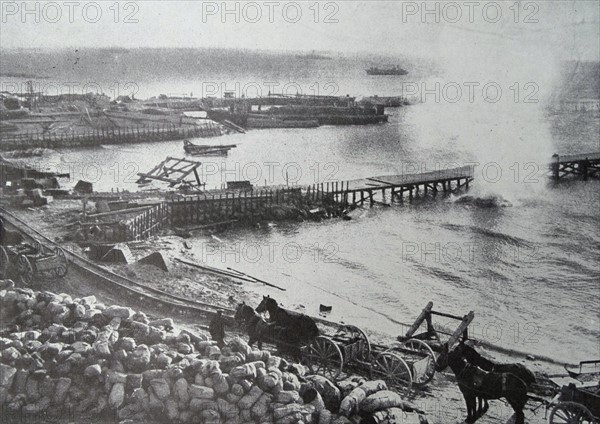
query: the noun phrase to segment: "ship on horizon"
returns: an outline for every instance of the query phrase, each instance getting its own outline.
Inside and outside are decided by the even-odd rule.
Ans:
[[[389,68],[380,68],[372,66],[368,69],[366,71],[368,75],[404,75],[408,74],[408,72],[397,65],[394,66]]]
[[[306,54],[298,54],[297,53],[296,58],[302,59],[319,60],[330,60],[331,58],[332,57],[322,54],[318,53],[314,50],[313,49],[310,53]]]

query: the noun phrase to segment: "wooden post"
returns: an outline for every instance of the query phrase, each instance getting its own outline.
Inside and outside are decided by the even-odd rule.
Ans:
[[[579,163],[579,168],[581,168],[581,172],[583,176],[583,180],[586,181],[588,180],[588,158],[585,159],[585,160]]]
[[[559,155],[555,153],[552,157],[553,161],[552,165],[552,169],[553,177],[555,181],[558,181],[560,177],[560,171],[559,173],[560,167],[560,160]]]
[[[407,339],[411,338],[421,325],[428,315],[429,317],[433,306],[433,302],[429,302],[426,306],[422,311],[413,324],[407,331],[405,334],[405,338]]]

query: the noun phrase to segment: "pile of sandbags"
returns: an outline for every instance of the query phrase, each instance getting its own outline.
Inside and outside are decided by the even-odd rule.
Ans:
[[[367,381],[361,377],[354,376],[337,383],[344,395],[339,408],[339,413],[346,417],[357,420],[361,417],[360,424],[393,424],[397,423],[410,424],[424,424],[428,422],[424,412],[405,400],[396,392],[389,390],[386,383],[382,380]]]
[[[86,417],[98,419],[139,422],[266,423],[284,424],[289,423],[348,424],[348,418],[334,413],[340,407],[341,391],[326,379],[306,375],[307,368],[298,364],[291,364],[267,351],[253,350],[242,339],[236,339],[221,349],[205,336],[176,330],[172,319],[150,320],[145,314],[125,307],[104,305],[91,296],[73,299],[70,295],[35,291],[0,285],[0,304],[3,322],[10,323],[0,334],[0,409],[9,416],[22,417],[26,420],[41,416],[56,418],[68,417],[71,421]]]

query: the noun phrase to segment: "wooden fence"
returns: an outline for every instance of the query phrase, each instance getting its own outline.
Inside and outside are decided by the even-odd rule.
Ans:
[[[144,240],[159,233],[169,220],[169,207],[167,203],[163,202],[150,207],[128,219],[106,222],[91,222],[81,223],[81,230],[85,240],[100,242],[117,242],[137,241]],[[123,210],[124,214],[128,210]]]
[[[0,136],[0,150],[12,150],[34,148],[84,147],[105,144],[118,144],[139,143],[157,141],[167,141],[198,137],[213,137],[222,135],[221,127],[211,122],[203,125],[182,127],[168,124],[138,127],[114,128],[98,128],[79,133],[64,134],[48,133],[31,133],[7,136]]]
[[[126,236],[128,241],[138,241],[147,239],[152,236],[158,234],[162,229],[164,225],[168,223],[169,219],[169,209],[167,203],[163,202],[154,206],[134,217],[126,222]]]
[[[108,222],[88,222],[80,224],[85,240],[100,242],[121,242],[145,240],[159,233],[166,225],[179,226],[220,222],[224,220],[264,218],[266,213],[270,213],[269,208],[273,206],[290,206],[303,197],[301,188],[280,188],[249,191],[239,191],[215,194],[206,194],[181,198],[157,204],[127,219],[115,220]]]
[[[206,194],[180,199],[175,199],[170,202],[170,210],[171,222],[172,226],[218,222],[227,219],[251,219],[261,215],[265,208],[276,205],[290,205],[302,196],[300,188],[282,188],[280,189],[268,189],[215,194]]]

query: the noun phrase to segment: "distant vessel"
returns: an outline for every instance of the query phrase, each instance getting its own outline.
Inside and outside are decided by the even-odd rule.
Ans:
[[[408,71],[404,70],[397,65],[390,68],[383,68],[373,67],[373,66],[366,70],[367,74],[370,75],[404,75],[408,74]]]
[[[332,58],[330,57],[325,55],[319,54],[314,50],[310,53],[301,55],[301,54],[296,55],[296,58],[302,59],[319,60],[329,60]]]
[[[230,149],[237,147],[236,145],[196,145],[192,143],[188,140],[184,140],[184,149],[186,153],[193,155],[211,156],[226,155]]]

